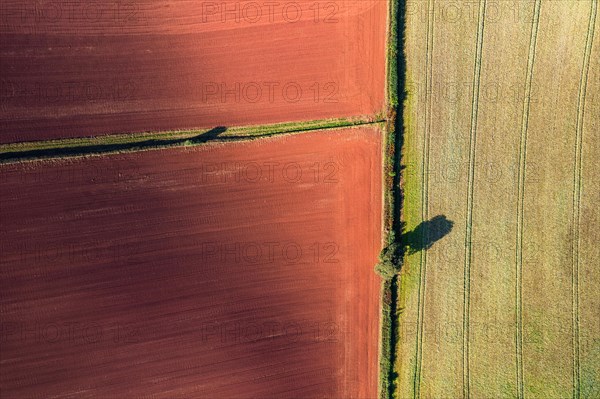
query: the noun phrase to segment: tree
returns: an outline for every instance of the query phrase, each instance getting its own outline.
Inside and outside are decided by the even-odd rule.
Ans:
[[[400,270],[402,261],[400,247],[399,243],[395,240],[395,235],[392,231],[388,238],[388,244],[381,252],[379,256],[379,261],[375,267],[375,272],[386,280],[391,280]]]

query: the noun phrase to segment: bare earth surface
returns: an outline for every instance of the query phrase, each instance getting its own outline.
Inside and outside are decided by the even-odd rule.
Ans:
[[[137,0],[129,2],[15,1],[2,1],[0,28],[1,85],[0,98],[0,143],[79,137],[106,134],[310,120],[375,114],[383,110],[385,78],[385,39],[387,2],[377,0],[340,0],[332,1],[296,0],[292,2],[248,1]]]
[[[308,397],[364,398],[377,396],[377,355],[379,328],[379,280],[372,270],[381,246],[381,135],[377,129],[367,128],[304,134],[257,141],[66,160],[0,166],[2,262],[0,266],[0,388],[3,398],[30,397],[151,397],[275,398]]]

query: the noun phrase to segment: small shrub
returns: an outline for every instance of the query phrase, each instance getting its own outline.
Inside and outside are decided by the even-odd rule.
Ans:
[[[387,261],[379,261],[375,267],[375,269],[376,273],[386,280],[390,280],[396,275],[396,271],[395,267],[391,262]]]

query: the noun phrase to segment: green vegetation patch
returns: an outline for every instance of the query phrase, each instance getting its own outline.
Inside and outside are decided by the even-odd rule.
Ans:
[[[371,117],[358,117],[356,118],[343,118],[301,122],[282,123],[257,126],[234,127],[230,128],[221,126],[209,129],[182,130],[133,134],[108,135],[95,137],[28,142],[0,145],[0,163],[15,162],[39,159],[45,159],[118,153],[182,146],[193,146],[215,141],[225,142],[261,138],[285,134],[300,133],[310,131],[363,125],[381,122]]]

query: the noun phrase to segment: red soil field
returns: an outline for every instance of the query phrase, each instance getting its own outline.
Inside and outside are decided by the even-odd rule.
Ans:
[[[376,398],[377,392],[380,281],[373,270],[381,244],[381,132],[373,127],[342,130],[316,132],[251,141],[113,155],[0,165],[1,206],[0,325],[0,389],[3,398],[49,397],[154,398]]]
[[[1,86],[0,97],[0,143],[79,137],[119,133],[273,123],[375,114],[383,110],[385,83],[385,41],[387,2],[380,0],[209,1],[153,0],[75,2],[68,0],[42,2],[30,0],[4,0],[2,4],[0,27]]]

